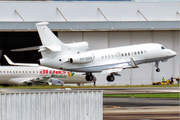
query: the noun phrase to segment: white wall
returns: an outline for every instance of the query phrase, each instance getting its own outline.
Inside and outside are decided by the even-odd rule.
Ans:
[[[176,13],[180,11],[180,2],[125,2],[119,2],[115,1],[105,2],[100,1],[100,2],[96,1],[92,2],[92,1],[88,2],[82,1],[71,2],[59,1],[60,2],[54,1],[43,1],[45,2],[39,1],[13,1],[15,2],[9,1],[2,1],[4,2],[0,2],[0,21],[6,21],[4,22],[15,21],[19,22],[24,21],[19,17],[21,16],[26,22],[29,21],[66,21],[58,11],[57,8],[59,8],[59,9],[63,15],[67,20],[68,21],[106,21],[106,20],[103,16],[98,9],[99,8],[103,13],[109,21],[147,21],[143,17],[138,11],[138,10],[150,21],[176,21],[180,19],[180,15]],[[14,11],[17,10],[18,14]],[[19,14],[20,16],[17,15]]]
[[[161,80],[163,76],[168,80],[171,76],[175,77],[179,77],[180,75],[180,67],[179,63],[180,59],[179,55],[180,53],[180,48],[179,31],[148,31],[130,32],[126,31],[128,32],[58,32],[58,35],[60,39],[64,42],[68,43],[73,41],[77,42],[82,41],[86,41],[88,42],[90,46],[90,50],[105,48],[115,47],[129,45],[147,43],[158,43],[162,44],[167,48],[171,49],[177,52],[177,56],[172,59],[170,59],[166,62],[160,62],[160,68],[161,70],[158,74],[155,70],[154,63],[140,65],[139,68],[129,70],[125,70],[121,72],[121,77],[116,77],[114,82],[110,83],[109,84],[106,80],[106,75],[97,74],[93,74],[97,77],[97,85],[125,85],[130,84],[132,85],[151,84],[156,81],[161,81]]]

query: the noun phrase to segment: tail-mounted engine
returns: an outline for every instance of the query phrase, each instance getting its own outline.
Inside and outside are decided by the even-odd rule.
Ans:
[[[78,54],[70,58],[69,59],[70,63],[81,63],[79,64],[84,63],[88,63],[93,61],[94,59],[94,57],[92,53],[81,53],[79,54]]]

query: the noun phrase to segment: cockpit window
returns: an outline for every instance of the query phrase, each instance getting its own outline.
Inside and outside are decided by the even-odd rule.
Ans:
[[[165,47],[163,46],[161,46],[161,49],[165,49]]]

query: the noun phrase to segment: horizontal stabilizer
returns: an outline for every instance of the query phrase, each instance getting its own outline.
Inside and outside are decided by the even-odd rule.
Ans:
[[[61,51],[61,46],[41,46],[38,52],[41,52],[47,50],[47,49],[53,52],[56,52]]]
[[[38,67],[39,65],[38,64],[24,63],[15,63],[10,60],[5,54],[4,56],[5,58],[10,65],[21,66],[25,66]]]
[[[41,46],[35,46],[33,47],[29,47],[16,49],[12,49],[11,51],[16,52],[29,51],[35,50],[39,50],[39,47]]]

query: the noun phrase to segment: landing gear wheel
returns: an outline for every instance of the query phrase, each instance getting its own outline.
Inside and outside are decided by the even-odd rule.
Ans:
[[[113,82],[115,79],[113,75],[108,75],[107,78],[108,83],[109,82]]]
[[[158,68],[157,67],[156,72],[160,72],[160,69]]]
[[[86,80],[88,81],[92,81],[93,79],[93,75],[86,75]]]

